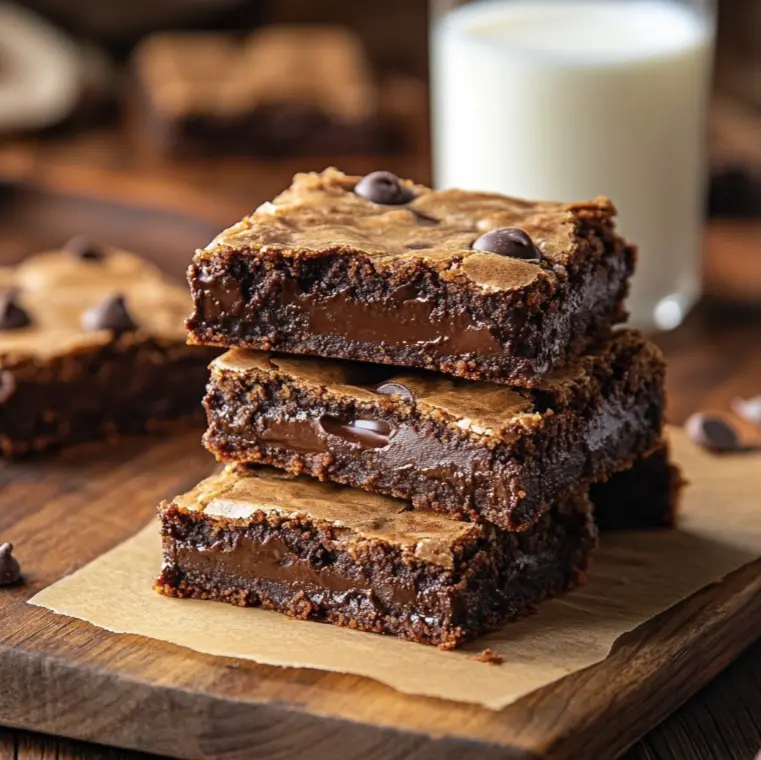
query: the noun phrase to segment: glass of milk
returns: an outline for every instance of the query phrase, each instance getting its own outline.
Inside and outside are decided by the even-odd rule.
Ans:
[[[715,0],[477,0],[465,3],[442,0],[434,4],[431,40],[431,63],[435,185],[439,187],[460,187],[544,200],[583,200],[605,194],[618,206],[620,231],[640,247],[638,266],[628,304],[634,324],[644,329],[669,329],[678,325],[700,295],[703,212],[706,168],[706,117],[715,27]]]

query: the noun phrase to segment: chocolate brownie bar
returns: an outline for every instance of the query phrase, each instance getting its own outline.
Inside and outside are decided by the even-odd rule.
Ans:
[[[428,372],[400,372],[387,367],[307,357],[288,357],[234,348],[214,362],[205,403],[210,424],[203,441],[220,461],[261,463],[412,501],[415,507],[447,513],[459,519],[486,520],[508,530],[524,530],[536,520],[544,508],[578,485],[606,478],[614,472],[626,468],[660,442],[664,403],[664,364],[660,351],[635,331],[616,332],[612,339],[568,368],[553,373],[534,389],[510,388],[490,383],[455,380]]]
[[[288,26],[265,27],[242,39],[219,33],[163,33],[149,36],[137,47],[133,62],[139,92],[137,133],[152,151],[167,155],[223,154],[238,155],[339,155],[381,152],[394,144],[394,131],[379,114],[377,85],[373,81],[361,42],[351,30],[330,26]]]
[[[571,496],[545,514],[529,532],[509,533],[490,526],[458,522],[434,514],[406,510],[403,502],[262,468],[245,471],[225,470],[159,508],[163,538],[163,569],[155,587],[171,596],[217,600],[244,606],[264,606],[298,618],[309,619],[451,648],[530,612],[537,603],[564,590],[581,580],[597,536],[584,492]]]
[[[635,251],[614,232],[614,207],[605,199],[580,204],[536,203],[490,194],[453,190],[435,191],[383,172],[361,178],[330,169],[323,172],[296,175],[292,187],[223,233],[197,254],[188,272],[195,308],[187,323],[190,341],[195,344],[263,349],[431,369],[471,379],[532,386],[553,369],[576,358],[626,316],[623,305]]]
[[[72,241],[66,250],[38,254],[13,267],[0,269],[0,454],[18,455],[76,442],[150,430],[175,421],[202,420],[197,413],[208,373],[207,366],[217,352],[185,346],[183,323],[189,300],[185,289],[167,282],[155,267],[131,254],[99,247],[80,239]]]
[[[595,521],[601,530],[633,530],[649,528],[667,528],[675,526],[680,495],[685,481],[678,467],[670,461],[668,445],[664,443],[648,455],[637,460],[631,468],[615,474],[606,481],[593,484],[590,489],[589,496],[594,505]]]

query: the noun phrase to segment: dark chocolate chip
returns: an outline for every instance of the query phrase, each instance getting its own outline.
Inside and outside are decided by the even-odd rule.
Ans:
[[[106,256],[105,250],[100,246],[94,243],[83,235],[79,235],[70,239],[64,246],[64,251],[79,259],[87,261],[102,261]]]
[[[738,398],[734,400],[731,405],[732,409],[737,415],[754,424],[761,426],[761,395],[748,399],[744,399]]]
[[[17,293],[11,290],[7,290],[0,293],[0,330],[10,330],[17,329],[28,326],[31,321],[28,314],[17,302]]]
[[[432,247],[432,243],[423,242],[413,242],[406,244],[406,248],[410,250],[420,250],[429,249]]]
[[[18,582],[21,577],[20,567],[18,561],[12,556],[13,545],[9,543],[0,544],[0,586],[7,586]]]
[[[11,371],[6,370],[0,373],[0,404],[4,403],[10,399],[14,394],[17,387],[14,375]]]
[[[517,228],[498,228],[485,233],[473,243],[472,248],[479,251],[494,253],[528,261],[538,262],[541,258],[541,254],[529,235]]]
[[[124,298],[121,294],[115,294],[107,297],[84,313],[82,319],[82,327],[87,331],[110,330],[115,333],[120,333],[135,330],[137,326],[127,309]]]
[[[711,450],[719,452],[736,451],[742,448],[740,437],[737,430],[732,426],[728,420],[706,413],[700,412],[692,415],[685,423],[685,430],[692,440],[699,445]]]
[[[402,184],[397,176],[390,172],[384,171],[375,171],[362,178],[354,188],[354,192],[358,195],[373,203],[385,205],[402,205],[411,201],[415,196],[411,190]]]
[[[375,390],[375,392],[380,395],[389,396],[398,396],[403,399],[410,401],[415,401],[415,396],[411,389],[399,382],[393,381],[379,385]]]

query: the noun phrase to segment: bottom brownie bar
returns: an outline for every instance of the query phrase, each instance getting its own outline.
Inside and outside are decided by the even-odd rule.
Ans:
[[[674,527],[680,493],[685,481],[678,467],[669,461],[669,447],[665,444],[648,455],[636,461],[630,469],[615,474],[607,481],[593,485],[590,490],[590,498],[594,506],[595,520],[600,530],[631,530],[649,528]]]
[[[287,475],[268,468],[247,470],[228,468],[159,508],[163,539],[163,568],[155,589],[167,595],[224,601],[242,606],[263,606],[294,616],[384,634],[449,649],[531,612],[537,603],[567,589],[581,581],[597,536],[585,492],[579,492],[543,515],[535,526],[525,532],[507,532],[492,526],[458,522],[435,514],[408,510],[402,502],[340,486]]]

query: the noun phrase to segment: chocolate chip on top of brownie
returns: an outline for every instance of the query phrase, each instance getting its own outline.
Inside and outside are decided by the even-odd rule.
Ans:
[[[156,267],[132,254],[113,249],[100,251],[97,257],[64,248],[31,256],[16,266],[0,269],[0,282],[6,294],[12,294],[12,303],[6,300],[5,319],[0,314],[0,367],[7,367],[24,358],[61,356],[78,348],[109,343],[118,335],[128,330],[136,330],[156,338],[181,341],[184,337],[183,322],[189,307],[189,299],[184,289],[169,283]],[[18,315],[23,310],[24,320],[12,318],[9,303]]]
[[[7,455],[25,454],[75,442],[110,437],[120,433],[142,433],[176,421],[196,420],[207,374],[206,366],[216,352],[186,346],[183,322],[190,306],[186,289],[167,281],[156,267],[137,256],[78,238],[59,250],[33,255],[16,266],[0,268],[0,453]]]

